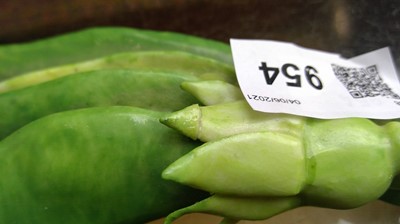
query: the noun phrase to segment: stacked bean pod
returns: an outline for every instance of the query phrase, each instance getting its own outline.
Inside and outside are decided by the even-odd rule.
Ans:
[[[206,193],[161,179],[161,173],[170,163],[199,145],[160,123],[158,119],[166,113],[181,109],[198,101],[179,87],[185,81],[222,79],[231,82],[236,82],[231,63],[229,46],[219,43],[181,34],[122,28],[107,27],[90,29],[29,43],[0,46],[0,114],[1,191],[0,223],[143,223],[162,217],[175,210],[206,197]]]
[[[210,40],[174,33],[112,27],[103,27],[84,30],[30,43],[0,46],[0,174],[0,223],[49,223],[143,223],[169,215],[166,224],[186,213],[199,211],[224,216],[224,223],[234,223],[241,219],[264,219],[297,206],[311,205],[335,208],[353,208],[379,198],[386,192],[385,199],[395,203],[400,203],[393,195],[398,195],[397,181],[391,182],[399,172],[399,124],[393,121],[381,127],[366,119],[344,119],[323,121],[281,114],[263,114],[252,111],[244,102],[234,74],[229,46]],[[353,191],[359,185],[369,186],[360,191]]]
[[[400,173],[400,131],[400,123],[392,120],[384,125],[378,125],[371,120],[360,118],[353,118],[326,120],[315,119],[285,114],[270,114],[254,111],[241,99],[205,106],[193,105],[161,118],[161,122],[175,129],[194,140],[199,140],[205,143],[179,159],[163,171],[163,177],[192,187],[210,192],[211,197],[170,214],[165,223],[169,223],[187,213],[204,212],[225,217],[222,223],[235,223],[242,219],[251,220],[260,220],[269,218],[282,212],[302,206],[314,206],[338,209],[347,209],[356,208],[380,198],[398,205],[398,183],[393,178]],[[209,93],[201,94],[202,84],[192,83],[188,90],[193,89],[206,103]],[[218,85],[221,90],[225,85]],[[229,84],[224,84],[230,88]]]

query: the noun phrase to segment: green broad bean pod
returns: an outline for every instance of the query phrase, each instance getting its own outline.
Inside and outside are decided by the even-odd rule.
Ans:
[[[160,111],[169,111],[178,110],[190,104],[197,103],[196,99],[179,88],[181,82],[189,80],[197,80],[198,77],[187,74],[182,74],[163,72],[153,72],[142,70],[107,69],[103,70],[84,72],[25,88],[1,94],[0,95],[0,140],[25,125],[32,121],[47,115],[68,110],[91,107],[120,105],[125,106],[133,106]]]
[[[210,192],[213,196],[205,200],[174,212],[166,219],[166,223],[170,223],[175,219],[187,213],[204,212],[227,217],[223,223],[233,223],[242,219],[253,220],[266,219],[282,212],[301,206],[315,206],[339,209],[355,208],[380,198],[389,188],[395,176],[400,173],[400,123],[396,121],[389,122],[381,126],[367,119],[355,118],[323,120],[280,114],[268,114],[254,111],[243,101],[234,102],[202,107],[194,105],[173,113],[161,119],[161,122],[194,139],[199,139],[205,143],[179,159],[163,171],[163,177],[192,187]],[[249,206],[254,208],[251,212]]]
[[[215,60],[180,51],[146,51],[144,52],[136,52],[120,53],[106,56],[102,58],[54,67],[18,75],[18,76],[0,82],[0,94],[6,92],[27,87],[60,78],[66,76],[81,72],[96,70],[113,69],[117,68],[122,69],[143,69],[156,72],[161,71],[165,71],[181,73],[187,73],[198,76],[204,80],[211,79],[218,79],[230,83],[236,83],[236,78],[232,67]]]
[[[224,216],[223,224],[232,224],[242,220],[261,220],[300,206],[314,206],[342,209],[351,209],[377,199],[400,205],[400,123],[395,121],[379,123],[359,118],[320,120],[284,114],[267,114],[253,111],[245,102],[235,79],[230,48],[227,44],[182,34],[117,27],[101,27],[88,29],[27,43],[0,46],[0,159],[0,223],[31,224],[54,224],[144,223],[164,217],[167,224],[188,213],[201,212]]]
[[[176,209],[191,204],[208,196],[205,192],[193,189],[162,179],[160,173],[172,162],[199,145],[199,142],[192,141],[159,123],[158,119],[164,113],[132,107],[113,106],[81,109],[53,114],[34,121],[15,132],[0,142],[0,223],[19,224],[48,224],[143,223],[162,217]]]
[[[208,80],[204,81],[200,80],[198,81],[186,81],[182,84],[182,88],[194,96],[203,104],[209,106],[224,103],[245,100],[238,86],[218,80]],[[235,116],[237,120],[244,116],[246,122],[242,123],[241,126],[245,125],[254,128],[259,128],[267,120],[261,121],[256,119],[260,116],[271,116],[266,127],[270,127],[269,131],[280,131],[283,125],[284,129],[293,134],[290,130],[296,130],[303,121],[303,118],[296,116],[285,114],[267,114],[256,112],[250,112],[241,113],[241,110],[236,108],[232,108],[226,113],[230,114],[230,117]],[[400,175],[397,175],[392,183],[390,187],[380,199],[391,204],[400,205]],[[208,128],[210,129],[204,133],[209,133],[208,136],[199,136],[200,139],[206,138],[202,140],[211,139],[215,137],[211,134],[214,127],[210,128],[207,123],[204,124],[202,124],[204,130]],[[236,104],[232,104],[232,106],[245,108],[248,105],[243,102],[239,102]],[[377,124],[382,125],[386,124],[388,120],[372,120]],[[223,124],[225,129],[228,129],[229,121]],[[192,134],[189,137],[196,139],[199,137]],[[234,116],[231,112],[237,110]],[[270,125],[272,121],[275,125]],[[212,113],[217,113],[217,111],[213,111]]]
[[[0,45],[0,81],[17,75],[33,71],[65,64],[69,64],[102,57],[116,53],[125,52],[155,50],[167,50],[182,51],[214,59],[232,66],[231,51],[229,45],[216,41],[178,33],[156,31],[123,27],[97,27],[95,28],[89,28],[65,34],[34,41],[23,43]]]
[[[110,105],[128,105],[163,111],[171,111],[180,109],[196,102],[194,98],[179,88],[181,82],[189,81],[221,79],[225,82],[235,82],[235,75],[231,67],[217,61],[188,53],[175,51],[147,51],[145,52],[121,53],[94,60],[33,72],[0,82],[0,91],[6,91],[0,95],[0,109],[1,113],[0,122],[0,139],[4,137],[29,122],[42,116],[61,111],[86,107]]]

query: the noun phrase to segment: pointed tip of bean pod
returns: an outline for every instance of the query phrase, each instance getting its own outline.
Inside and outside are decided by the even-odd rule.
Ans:
[[[231,102],[244,99],[242,93],[239,87],[235,85],[219,80],[207,80],[205,81],[186,81],[181,84],[181,88],[192,95],[197,99],[204,105],[213,105],[223,103]]]
[[[160,118],[160,122],[172,128],[193,139],[193,140],[197,140],[198,138],[198,134],[200,126],[199,121],[200,123],[200,119],[201,113],[200,108],[198,104],[194,104],[181,110],[171,113],[165,116]]]
[[[208,142],[194,149],[171,164],[163,171],[162,176],[165,179],[170,180],[199,189],[214,193],[221,194],[247,196],[282,196],[295,195],[299,193],[303,187],[306,177],[306,170],[304,166],[305,157],[300,138],[278,133],[266,132],[259,132],[255,133],[248,133],[236,135],[216,141]]]
[[[191,156],[190,152],[189,154],[183,156],[173,163],[168,166],[167,168],[163,170],[162,174],[161,174],[163,179],[167,180],[171,180],[180,183],[186,183],[186,180],[189,175],[189,177],[196,174],[194,173],[193,173],[189,170],[185,169],[190,165],[191,159],[187,157],[191,157]]]

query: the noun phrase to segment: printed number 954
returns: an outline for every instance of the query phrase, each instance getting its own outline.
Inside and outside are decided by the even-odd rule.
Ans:
[[[285,85],[292,87],[302,87],[301,75],[296,72],[300,71],[299,67],[294,64],[288,63],[283,64],[280,69],[276,67],[268,67],[266,62],[261,62],[261,66],[257,67],[263,72],[267,85],[272,85],[276,79],[280,72],[289,80]],[[306,66],[304,69],[304,75],[309,85],[318,90],[324,89],[322,82],[317,75],[318,71],[314,67],[310,66]]]

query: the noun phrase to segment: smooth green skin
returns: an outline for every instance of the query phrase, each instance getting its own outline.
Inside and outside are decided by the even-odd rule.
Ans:
[[[0,82],[0,93],[6,92],[49,81],[66,76],[81,72],[96,70],[121,68],[128,69],[145,69],[151,71],[170,71],[188,74],[196,76],[203,80],[215,79],[222,80],[229,83],[236,83],[236,78],[232,67],[218,61],[192,54],[180,51],[141,51],[137,52],[120,53],[92,60],[71,64],[64,65],[36,71],[20,75]]]
[[[304,187],[308,172],[306,165],[306,159],[301,139],[293,136],[272,132],[253,132],[243,134],[233,135],[216,141],[208,142],[190,152],[189,154],[182,157],[168,167],[162,174],[163,178],[171,180],[188,185],[195,188],[218,194],[242,196],[247,197],[261,197],[288,196],[297,195]]]
[[[0,142],[0,222],[12,224],[70,224],[143,223],[162,217],[175,210],[193,203],[208,196],[208,194],[162,179],[160,173],[166,166],[198,145],[199,143],[192,141],[159,123],[158,118],[162,113],[131,107],[117,107],[90,108],[53,114],[30,123]]]
[[[386,202],[388,202],[395,205],[399,205],[400,207],[400,174],[398,174],[394,179],[390,187],[390,188],[380,199]],[[387,132],[390,136],[392,140],[392,144],[399,149],[400,145],[400,136],[399,132],[400,128],[400,121],[399,123],[397,119],[397,122],[390,122],[386,124],[385,125],[386,130]],[[394,159],[396,165],[398,165],[393,169],[399,169],[400,163],[400,153],[398,154],[393,154],[392,156]]]
[[[307,123],[305,130],[304,142],[308,151],[309,167],[314,169],[313,177],[308,180],[308,185],[304,191],[304,200],[309,204],[326,207],[341,208],[350,208],[357,207],[374,200],[378,199],[387,190],[395,175],[400,173],[400,170],[394,168],[397,166],[393,153],[400,153],[400,148],[395,148],[386,132],[385,128],[377,125],[368,119],[356,118],[350,118],[346,119],[326,120],[310,119]]]
[[[176,50],[183,51],[215,59],[232,66],[231,51],[229,45],[220,42],[188,35],[170,32],[155,31],[122,27],[98,27],[96,28],[90,28],[30,42],[24,43],[4,45],[0,46],[0,80],[6,79],[16,75],[36,70],[93,59],[120,52],[126,52],[152,50]]]
[[[197,80],[197,77],[186,74],[179,74],[160,72],[154,72],[135,70],[110,69],[108,70],[103,70],[81,73],[22,89],[5,93],[0,95],[0,139],[5,137],[22,126],[34,120],[46,115],[67,110],[90,107],[120,105],[135,106],[160,111],[171,111],[178,110],[186,106],[198,102],[191,95],[183,91],[179,87],[181,82],[189,80]]]
[[[275,120],[283,119],[289,121],[294,118],[277,115],[273,116],[265,114],[265,122],[260,117],[256,123],[264,123],[257,128],[253,125],[254,117],[249,115],[255,112],[239,102],[235,102],[194,109],[193,105],[181,111],[175,112],[168,116],[161,118],[162,122],[189,136],[209,136],[207,132],[213,131],[210,136],[218,136],[180,158],[163,171],[163,177],[171,180],[216,194],[252,198],[256,196],[264,198],[282,196],[293,196],[301,199],[301,205],[307,205],[343,209],[355,208],[381,197],[389,187],[395,175],[399,175],[400,147],[400,123],[394,121],[381,126],[367,119],[355,118],[328,120],[309,119],[301,118],[295,135],[290,124],[280,121],[281,126],[275,132],[272,128],[276,127]],[[229,208],[219,208],[219,215],[234,219],[239,217],[230,217]],[[195,206],[200,212],[208,208]],[[241,217],[246,220],[253,215],[249,214]],[[209,115],[203,112],[210,108]],[[177,218],[176,212],[171,219]],[[291,144],[294,138],[297,144]],[[291,208],[287,206],[281,212]],[[189,212],[197,212],[191,208]],[[224,126],[227,121],[231,124]],[[249,122],[249,126],[243,125]]]
[[[182,83],[182,88],[197,98],[203,104],[207,106],[236,101],[244,100],[243,95],[239,94],[240,90],[237,86],[221,81],[214,81],[190,81]],[[400,127],[399,123],[385,120],[372,120],[379,125],[386,125],[385,129],[393,141],[394,148],[400,148],[399,141],[400,136],[397,131]],[[397,176],[391,185],[389,190],[381,199],[381,200],[398,205],[400,205],[400,176]],[[194,122],[189,122],[190,129],[186,128],[186,134],[195,139],[204,137],[201,136],[196,136],[196,131],[199,127],[199,124]],[[242,114],[240,108],[230,108],[235,111],[235,113],[222,111],[224,117],[230,117],[238,120],[238,115]],[[191,116],[198,116],[201,114],[195,110],[212,110],[212,107],[205,109],[198,108],[198,106],[189,106],[192,109]],[[250,121],[249,118],[245,118],[247,123],[252,127],[256,127],[253,123],[257,116],[252,115]],[[394,159],[393,164],[400,166],[400,155],[391,155]],[[260,130],[270,130],[271,127],[275,127],[274,131],[278,131],[277,127],[283,127],[277,123],[274,126],[266,125],[264,129],[257,129]],[[216,137],[212,132],[206,132],[208,133],[203,141],[209,139]],[[289,130],[294,131],[298,128],[292,127],[285,127],[281,130],[286,130],[287,134]],[[229,120],[224,121],[219,124],[221,126],[229,124]],[[291,116],[282,114],[276,115],[271,115],[270,116],[280,117]],[[294,116],[291,119],[303,120],[303,118]],[[219,112],[219,110],[215,110],[207,114],[214,114]],[[217,121],[222,116],[218,115],[213,118]],[[205,129],[213,130],[213,125]],[[400,167],[395,167],[394,170],[399,170]],[[289,121],[289,117],[283,119]],[[263,124],[260,122],[258,128]],[[206,120],[211,120],[211,118],[206,118]],[[206,124],[202,124],[203,129]],[[189,112],[185,114],[188,116]],[[272,122],[275,119],[271,119]]]
[[[181,84],[182,89],[186,91],[195,97],[204,105],[212,105],[231,102],[243,99],[242,93],[240,89],[237,85],[229,83],[219,80],[202,80],[200,81],[186,81]]]

